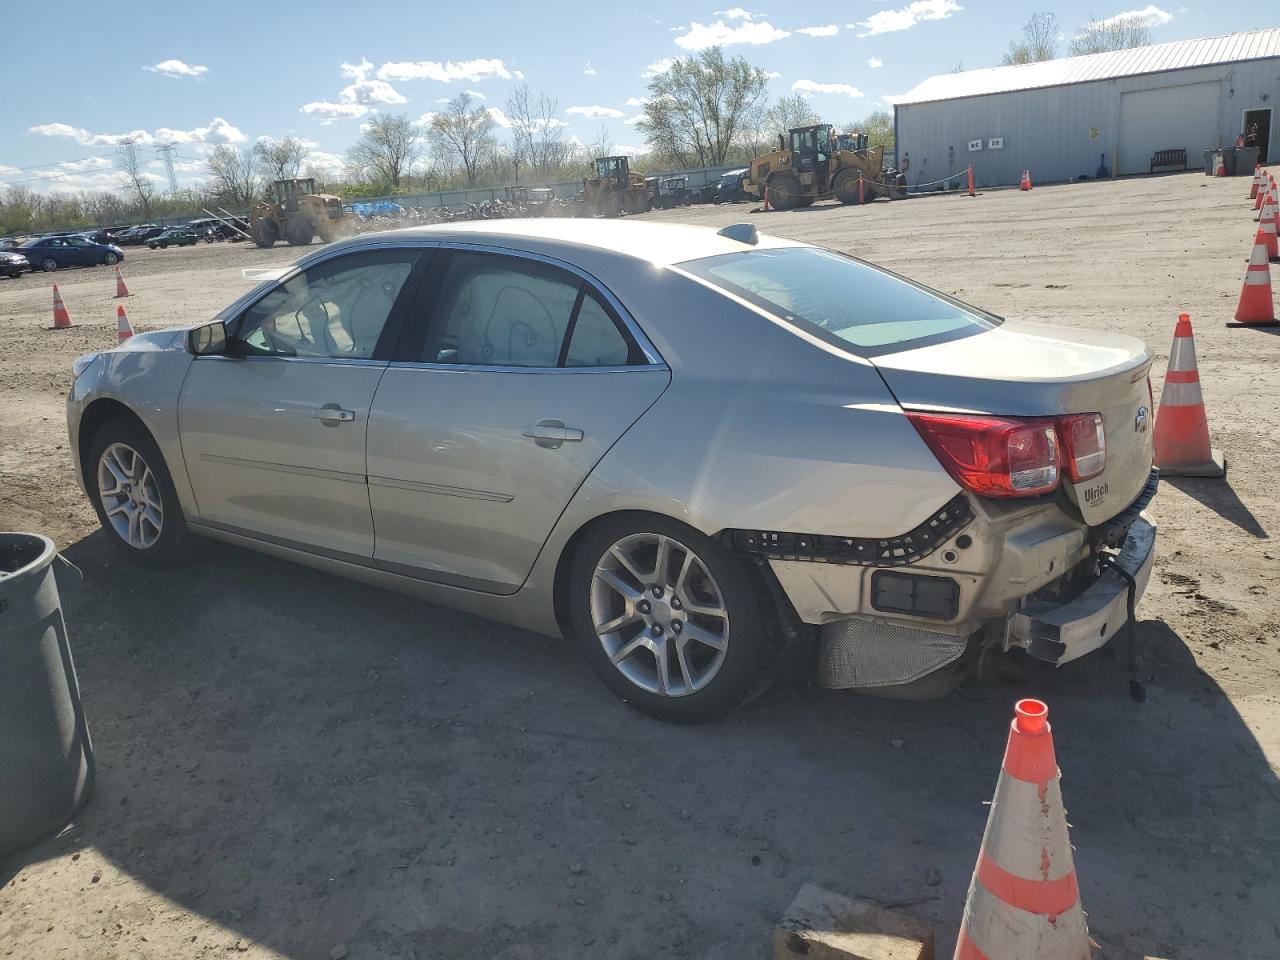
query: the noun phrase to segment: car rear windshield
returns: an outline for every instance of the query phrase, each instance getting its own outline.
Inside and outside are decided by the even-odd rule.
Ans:
[[[1000,320],[966,307],[887,272],[835,252],[813,247],[785,247],[724,255],[679,263],[680,268],[777,316],[800,329],[859,356],[873,356],[955,339],[993,328]]]

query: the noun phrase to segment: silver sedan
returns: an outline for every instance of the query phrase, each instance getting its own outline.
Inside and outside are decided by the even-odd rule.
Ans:
[[[67,417],[79,475],[108,535],[131,560],[170,565],[198,533],[551,635],[570,637],[617,696],[665,720],[702,720],[736,707],[765,687],[785,652],[813,648],[823,684],[919,697],[951,690],[985,648],[1018,649],[1057,664],[1090,653],[1122,629],[1149,576],[1156,530],[1140,511],[1154,493],[1148,351],[1128,337],[1009,323],[851,257],[736,226],[718,230],[642,222],[538,220],[449,225],[371,235],[323,247],[198,325],[136,336],[116,349],[77,360]]]

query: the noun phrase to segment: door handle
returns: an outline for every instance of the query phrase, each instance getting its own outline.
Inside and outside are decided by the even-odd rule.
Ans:
[[[338,404],[327,404],[313,411],[312,415],[326,426],[336,426],[342,423],[351,422],[355,419],[354,411],[341,408]]]
[[[565,442],[581,442],[585,436],[581,429],[566,426],[560,419],[541,419],[534,425],[523,430],[523,435],[534,440],[538,446],[546,448],[558,448]]]

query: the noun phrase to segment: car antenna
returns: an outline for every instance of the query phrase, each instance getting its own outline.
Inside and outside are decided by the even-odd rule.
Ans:
[[[754,246],[758,243],[758,235],[754,224],[744,222],[729,225],[717,231],[718,235],[746,244]]]

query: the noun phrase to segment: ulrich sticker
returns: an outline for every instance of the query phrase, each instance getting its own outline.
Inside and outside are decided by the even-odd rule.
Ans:
[[[1109,489],[1109,485],[1105,482],[1094,487],[1085,488],[1083,496],[1084,501],[1091,506],[1095,506],[1099,505],[1104,501]]]

